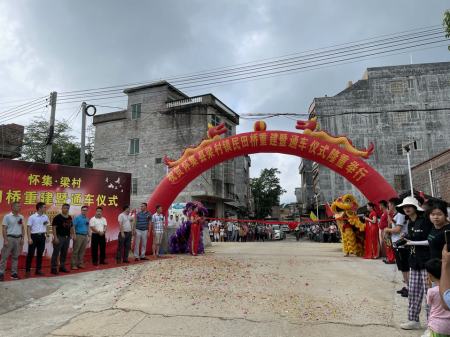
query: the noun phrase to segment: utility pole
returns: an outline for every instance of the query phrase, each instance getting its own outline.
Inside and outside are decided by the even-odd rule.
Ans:
[[[81,168],[85,168],[85,148],[86,128],[86,106],[87,106],[86,102],[82,102],[81,108],[82,112],[82,116],[81,135],[80,156],[80,166]]]
[[[409,178],[410,184],[411,196],[414,197],[413,187],[412,176],[411,164],[410,157],[410,151],[408,148],[407,153],[407,160],[408,166]]]
[[[57,92],[51,92],[50,95],[50,100],[51,112],[50,119],[48,136],[46,142],[46,152],[45,163],[51,163],[52,153],[52,147],[54,134],[55,120],[56,105],[57,97]]]

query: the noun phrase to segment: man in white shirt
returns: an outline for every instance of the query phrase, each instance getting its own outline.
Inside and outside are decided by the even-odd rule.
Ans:
[[[12,212],[4,216],[2,225],[3,243],[3,247],[1,252],[0,273],[0,281],[4,281],[4,275],[8,258],[11,254],[11,278],[15,280],[19,280],[18,271],[18,259],[23,247],[24,239],[24,234],[26,231],[24,217],[20,214],[19,214],[21,206],[19,202],[13,202],[11,205]]]
[[[129,263],[128,258],[131,247],[132,233],[134,233],[134,225],[133,227],[134,220],[130,213],[130,208],[128,204],[123,207],[123,212],[119,214],[118,219],[119,227],[120,231],[118,235],[118,247],[116,255],[116,262],[119,263],[123,262],[124,263]]]
[[[388,217],[388,227],[384,229],[384,232],[391,235],[391,240],[393,244],[395,257],[398,270],[402,272],[404,287],[396,292],[403,297],[408,297],[409,273],[409,249],[402,246],[396,247],[396,242],[398,241],[408,233],[408,228],[407,223],[405,219],[405,215],[400,213],[396,211],[396,206],[400,204],[401,200],[397,198],[393,198],[389,200],[388,205],[390,213]],[[392,213],[394,215],[392,218]]]
[[[42,258],[45,248],[47,228],[49,224],[49,217],[45,214],[46,210],[46,205],[42,202],[38,202],[36,205],[36,213],[30,216],[28,220],[28,228],[27,232],[28,242],[28,250],[26,262],[26,274],[27,278],[30,275],[32,260],[36,251],[36,275],[44,275],[42,271]]]
[[[99,258],[98,253],[100,247],[100,264],[108,264],[105,260],[106,240],[105,236],[107,228],[107,223],[106,219],[102,215],[102,207],[97,207],[95,216],[89,220],[89,226],[92,233],[91,248],[92,262],[94,266],[98,265]]]
[[[176,223],[174,217],[174,216],[172,213],[169,217],[168,224],[169,227],[176,227]]]

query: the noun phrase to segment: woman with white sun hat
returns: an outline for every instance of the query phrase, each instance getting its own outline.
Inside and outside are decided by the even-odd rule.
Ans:
[[[409,288],[408,299],[409,303],[408,308],[408,322],[401,324],[401,328],[407,330],[414,330],[421,329],[419,318],[423,299],[426,295],[428,288],[428,276],[425,267],[425,263],[430,257],[430,251],[429,246],[421,243],[426,241],[432,228],[432,224],[424,218],[424,210],[419,204],[417,199],[411,196],[405,198],[401,204],[396,207],[399,212],[406,215],[408,230],[404,243],[409,246],[410,250],[409,265],[410,265]],[[426,309],[428,319],[428,306]]]

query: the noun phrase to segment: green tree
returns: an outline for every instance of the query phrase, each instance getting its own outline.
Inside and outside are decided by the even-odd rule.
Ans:
[[[80,160],[79,162],[80,145],[75,141],[75,137],[71,133],[72,130],[66,121],[56,121],[55,124],[53,140],[52,163],[73,166],[79,166]],[[49,122],[41,118],[32,121],[25,129],[25,133],[22,151],[22,160],[38,162],[45,162],[46,146],[46,142],[48,134]],[[86,167],[92,167],[91,153],[86,153]]]
[[[272,208],[274,206],[279,206],[280,202],[280,196],[286,192],[281,186],[278,176],[280,172],[277,168],[271,168],[269,169],[263,169],[259,177],[250,179],[250,185],[254,199],[255,207],[255,215],[257,219],[263,219],[271,214]]]
[[[450,38],[450,10],[446,10],[444,13],[443,24],[445,30],[446,38]],[[450,50],[450,46],[448,46],[449,51]]]

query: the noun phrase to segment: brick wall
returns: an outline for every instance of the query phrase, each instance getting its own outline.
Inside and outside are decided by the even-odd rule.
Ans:
[[[431,186],[429,172],[430,168],[432,171],[432,176],[434,196],[450,202],[450,149],[443,153],[427,161],[412,168],[413,185],[416,190],[419,190],[431,196]]]

